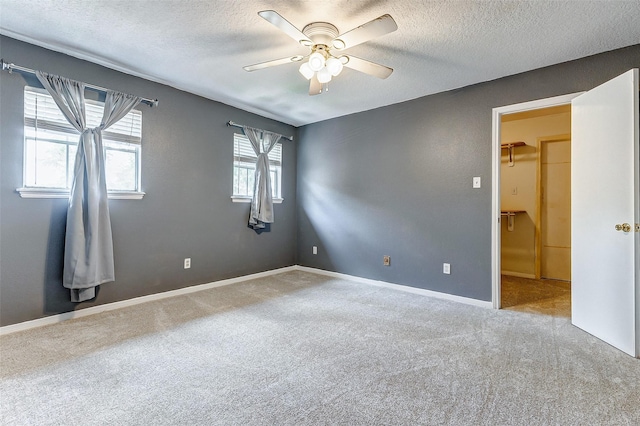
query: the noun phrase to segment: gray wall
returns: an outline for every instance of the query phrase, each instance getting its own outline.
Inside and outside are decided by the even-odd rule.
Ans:
[[[231,203],[233,149],[232,136],[234,129],[224,125],[229,120],[290,135],[297,131],[293,127],[184,92],[8,38],[0,37],[0,55],[7,61],[105,87],[160,100],[158,108],[140,107],[143,114],[142,185],[146,195],[143,200],[110,200],[117,282],[102,285],[95,300],[77,305],[69,302],[69,293],[61,284],[63,246],[67,201],[62,199],[22,199],[15,191],[22,183],[23,141],[23,91],[26,80],[19,74],[0,73],[0,325],[7,325],[59,313],[237,276],[293,265],[296,261],[296,142],[283,142],[283,204],[275,206],[276,221],[270,231],[258,235],[247,227],[249,204]],[[192,257],[192,268],[184,271],[182,264],[185,257]]]
[[[0,72],[0,325],[7,325],[59,313],[295,264],[313,267],[484,300],[491,300],[491,110],[495,107],[590,89],[632,67],[640,67],[640,45],[366,112],[305,126],[299,129],[187,93],[5,37],[0,37],[0,56],[8,61],[94,84],[161,100],[158,108],[143,107],[143,200],[110,200],[114,238],[117,282],[102,285],[96,300],[78,305],[68,302],[68,292],[61,285],[66,200],[22,199],[14,190],[22,185],[24,77]],[[295,134],[297,142],[283,142],[283,204],[275,206],[277,219],[270,232],[257,235],[246,227],[249,205],[230,202],[233,129],[224,126],[229,119],[286,134]],[[477,191],[471,188],[471,177],[482,176],[484,186]],[[182,259],[192,257],[192,269],[182,270]],[[442,275],[442,262],[451,263],[451,275]],[[391,267],[382,267],[382,255],[391,255]],[[318,255],[312,255],[311,246],[319,247]]]
[[[640,44],[631,47],[365,112],[302,127],[299,132],[298,159],[298,262],[302,265],[488,301],[491,297],[491,180],[492,108],[565,94],[588,90],[634,67],[640,67]],[[482,189],[472,189],[472,176],[482,176]],[[451,275],[442,274],[442,262],[451,263]],[[383,255],[391,255],[391,267],[382,266]],[[312,255],[312,245],[318,246],[318,255]]]

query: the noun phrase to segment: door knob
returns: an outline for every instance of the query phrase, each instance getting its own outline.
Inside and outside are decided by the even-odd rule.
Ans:
[[[631,225],[627,223],[622,223],[624,224],[619,224],[615,225],[615,229],[618,231],[629,232],[631,231]]]

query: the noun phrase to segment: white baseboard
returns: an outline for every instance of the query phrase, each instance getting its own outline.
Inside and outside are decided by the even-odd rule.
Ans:
[[[475,299],[427,290],[408,286],[390,283],[318,269],[295,265],[273,270],[188,287],[101,305],[70,312],[53,315],[37,319],[0,327],[0,336],[30,329],[58,323],[72,319],[80,318],[100,313],[137,305],[139,304],[168,298],[234,284],[250,280],[274,275],[295,270],[318,274],[401,291],[420,295],[453,301],[466,304],[488,308],[492,308],[492,303]]]
[[[297,265],[294,269],[298,270],[338,278],[376,286],[383,287],[424,296],[442,299],[485,308],[493,308],[492,301],[486,301],[434,291],[403,285],[385,282],[334,272],[313,268],[301,266]]]
[[[201,291],[213,288],[225,286],[290,271],[296,270],[296,266],[291,266],[273,270],[207,283],[140,297],[87,308],[76,311],[68,312],[49,316],[37,319],[0,327],[0,336],[16,332],[57,323],[72,319],[84,317],[122,308],[137,305],[143,303]]]
[[[531,274],[518,272],[510,271],[502,271],[501,274],[504,275],[517,277],[522,278],[536,279],[536,278],[535,274]]]

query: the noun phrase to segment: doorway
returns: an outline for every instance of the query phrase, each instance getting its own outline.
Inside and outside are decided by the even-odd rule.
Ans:
[[[501,308],[562,317],[570,317],[571,220],[570,202],[571,196],[571,152],[570,148],[571,114],[570,104],[501,115],[501,286]]]
[[[492,118],[492,285],[492,302],[495,309],[501,308],[501,228],[500,159],[502,126],[501,119],[503,115],[571,103],[572,164],[571,171],[571,259],[572,265],[571,324],[634,357],[640,357],[640,265],[638,254],[640,247],[640,158],[640,77],[636,67],[586,92],[567,95],[492,109]]]
[[[566,172],[563,156],[570,145],[570,103],[577,93],[493,109],[493,209],[495,220],[492,225],[492,250],[493,308],[512,307],[522,303],[522,310],[529,311],[537,299],[541,302],[532,309],[538,308],[542,314],[551,306],[550,314],[554,314],[560,299],[565,300],[566,306],[559,309],[570,317],[570,262],[561,257],[570,255],[570,226],[553,215],[557,198],[563,199],[563,194],[550,193],[549,181]],[[543,206],[544,195],[555,197]],[[552,184],[554,191],[560,188]],[[548,262],[542,260],[546,255]]]

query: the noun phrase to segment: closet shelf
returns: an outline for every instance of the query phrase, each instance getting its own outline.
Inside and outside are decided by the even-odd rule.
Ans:
[[[526,146],[526,143],[523,141],[515,141],[517,142],[513,142],[505,143],[501,144],[501,149],[506,149],[508,150],[509,160],[509,164],[508,162],[509,167],[513,167],[515,163],[513,154],[514,150],[515,147]]]
[[[526,213],[526,211],[524,210],[504,210],[502,211],[501,212],[501,216],[507,216],[507,230],[510,232],[514,231],[515,225],[515,216],[518,214]]]

